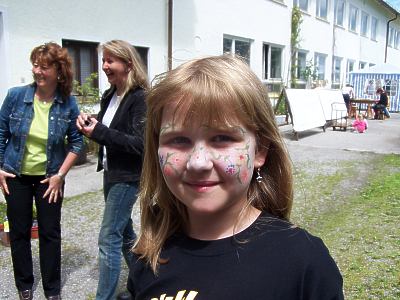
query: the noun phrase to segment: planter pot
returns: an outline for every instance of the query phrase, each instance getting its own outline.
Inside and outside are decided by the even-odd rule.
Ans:
[[[10,245],[9,233],[8,232],[4,232],[4,225],[2,224],[0,224],[0,240],[2,245],[9,247]]]
[[[38,239],[39,235],[38,228],[38,226],[32,226],[31,231],[31,238],[34,239]]]

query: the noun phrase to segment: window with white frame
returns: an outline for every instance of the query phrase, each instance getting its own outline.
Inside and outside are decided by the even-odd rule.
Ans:
[[[394,43],[394,47],[395,49],[399,49],[400,47],[400,31],[396,31],[396,35]]]
[[[328,4],[328,0],[317,0],[316,3],[316,16],[323,19],[327,19]]]
[[[359,64],[359,69],[364,69],[366,67],[367,63],[365,62],[360,61]]]
[[[357,28],[358,14],[358,8],[352,5],[350,5],[349,12],[349,30],[356,32]]]
[[[346,82],[350,81],[349,80],[349,73],[353,71],[354,69],[355,61],[350,59],[347,60],[346,69]]]
[[[388,96],[396,96],[398,92],[398,81],[395,79],[385,79],[383,83],[383,89],[387,92]]]
[[[325,78],[325,71],[326,59],[327,55],[319,53],[315,53],[314,58],[314,64],[317,74],[317,79],[320,80],[324,80]]]
[[[373,63],[369,63],[369,67],[372,67],[376,65]]]
[[[250,39],[228,36],[224,36],[223,41],[223,53],[226,54],[233,54],[237,55],[241,57],[249,64],[250,62],[250,47],[251,43]]]
[[[394,45],[394,39],[395,31],[393,27],[390,27],[389,30],[388,45],[389,47],[393,47]]]
[[[371,95],[375,95],[378,88],[382,88],[387,92],[388,96],[392,96],[393,97],[398,95],[399,84],[398,80],[394,79],[367,79],[365,82],[365,87],[364,89],[366,94]]]
[[[264,79],[278,79],[282,78],[282,48],[284,47],[267,44],[264,44],[263,47],[264,70]]]
[[[305,76],[304,72],[306,68],[307,60],[307,52],[303,51],[298,51],[297,54],[297,79],[304,80],[305,80]]]
[[[335,24],[340,26],[344,26],[344,19],[345,5],[345,1],[343,0],[335,0]]]
[[[363,36],[367,36],[368,32],[369,19],[369,15],[367,13],[363,12],[361,14],[361,23],[360,34]]]
[[[381,87],[380,80],[377,80],[380,82],[376,82],[376,80],[372,79],[366,79],[364,87],[364,90],[365,94],[370,95],[375,95],[377,88]]]
[[[341,68],[342,58],[340,57],[334,57],[333,59],[332,78],[332,88],[339,88],[340,86],[340,82]]]
[[[373,17],[371,17],[371,39],[375,41],[376,41],[377,36],[377,32],[378,22],[377,18]]]
[[[298,7],[301,10],[307,12],[308,10],[309,1],[307,0],[293,0],[293,5]]]

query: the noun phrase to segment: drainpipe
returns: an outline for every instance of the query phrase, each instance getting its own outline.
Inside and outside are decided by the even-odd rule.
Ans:
[[[384,63],[386,63],[387,59],[387,50],[388,46],[389,32],[389,26],[390,22],[391,22],[397,19],[398,15],[397,12],[394,18],[389,20],[387,23],[386,39],[385,52],[385,56]]]
[[[168,70],[169,72],[172,68],[172,37],[173,19],[173,0],[168,0],[168,58],[167,56],[168,62]]]

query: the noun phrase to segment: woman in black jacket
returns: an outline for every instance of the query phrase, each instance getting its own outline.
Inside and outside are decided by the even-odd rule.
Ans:
[[[99,236],[99,279],[96,297],[97,300],[114,299],[121,266],[121,249],[128,266],[132,255],[129,251],[136,237],[132,226],[131,213],[136,197],[142,165],[144,116],[145,116],[145,91],[148,87],[148,80],[144,65],[134,47],[125,41],[113,40],[102,45],[103,57],[103,63],[102,67],[112,87],[104,93],[101,102],[100,111],[96,120],[83,113],[78,117],[77,125],[84,135],[100,144],[97,171],[104,169],[104,186],[105,208]]]

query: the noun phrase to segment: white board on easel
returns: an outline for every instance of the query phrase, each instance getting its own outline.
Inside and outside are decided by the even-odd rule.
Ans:
[[[340,90],[316,88],[312,91],[316,91],[319,97],[320,102],[324,113],[325,120],[328,121],[333,120],[335,115],[333,111],[332,110],[334,106],[337,110],[341,109],[339,110],[347,111],[343,98],[342,92]]]
[[[318,127],[322,127],[323,129],[326,122],[324,111],[321,104],[319,97],[318,91],[314,89],[284,89],[286,100],[289,107],[290,113],[293,129],[295,133],[307,130]]]

